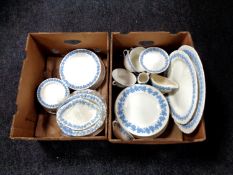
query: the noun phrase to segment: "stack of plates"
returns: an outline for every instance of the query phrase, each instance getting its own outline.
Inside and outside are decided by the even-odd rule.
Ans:
[[[65,135],[72,136],[77,136],[96,135],[101,132],[104,126],[104,122],[106,118],[106,108],[107,110],[106,104],[104,100],[99,93],[93,90],[90,90],[86,89],[88,90],[76,91],[69,97],[69,98],[65,100],[61,107],[58,108],[57,115],[57,122],[61,130]]]
[[[184,45],[179,48],[179,50],[175,51],[170,54],[170,62],[171,60],[170,66],[168,70],[168,78],[178,83],[180,87],[175,91],[169,94],[167,98],[169,103],[172,116],[175,122],[181,131],[188,134],[193,132],[196,128],[201,120],[204,108],[206,90],[205,77],[202,64],[200,59],[197,53],[194,48],[186,45]]]

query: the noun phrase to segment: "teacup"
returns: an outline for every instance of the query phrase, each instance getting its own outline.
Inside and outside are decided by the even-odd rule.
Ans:
[[[143,72],[139,74],[137,78],[137,82],[140,84],[145,84],[149,81],[150,77],[150,74],[145,72]]]
[[[152,86],[153,86],[159,90],[163,93],[168,93],[178,88],[178,84],[177,83],[173,81],[168,78],[155,74],[151,74],[151,78],[150,78]]]
[[[139,56],[142,51],[146,49],[142,47],[137,47],[135,48],[134,48],[130,50],[125,50],[123,51],[124,57],[124,64],[125,68],[131,72],[143,72],[144,70],[139,61]]]
[[[121,126],[118,121],[115,120],[112,122],[113,132],[115,136],[116,137],[124,141],[132,141],[134,138],[131,134],[121,127]]]
[[[119,68],[116,69],[114,69],[112,73],[112,76],[114,80],[112,83],[114,86],[117,86],[122,88],[134,85],[136,82],[136,78],[134,74],[125,69]]]

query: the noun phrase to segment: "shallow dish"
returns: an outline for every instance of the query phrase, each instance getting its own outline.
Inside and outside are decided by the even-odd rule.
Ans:
[[[179,87],[176,91],[169,93],[168,97],[167,97],[170,107],[173,119],[174,119],[176,123],[185,124],[189,122],[192,118],[194,112],[196,108],[198,98],[198,89],[196,72],[192,62],[187,54],[182,51],[175,51],[171,53],[170,58],[171,61],[170,66],[168,70],[168,78],[176,82],[179,86]]]
[[[64,82],[59,79],[55,78],[50,78],[45,80],[39,85],[39,86],[37,90],[37,98],[40,104],[49,112],[51,112],[51,110],[56,110],[61,104],[69,95],[70,93],[68,88]]]
[[[153,86],[158,89],[163,93],[167,93],[172,91],[178,88],[178,84],[175,82],[165,77],[155,74],[151,74],[151,82],[152,86]]]
[[[155,88],[151,86],[147,85],[134,85],[123,90],[118,96],[115,103],[115,113],[117,120],[124,129],[132,134],[136,137],[151,137],[151,136],[155,137],[162,133],[161,131],[165,128],[168,122],[169,118],[169,109],[168,104],[164,96]]]
[[[159,73],[163,72],[168,68],[169,64],[169,56],[167,53],[167,52],[160,48],[156,47],[150,47],[141,52],[141,53],[139,56],[139,60],[140,64],[143,68],[146,71],[150,73]]]
[[[190,58],[192,61],[196,70],[199,90],[198,96],[198,100],[196,109],[193,115],[193,117],[191,121],[184,125],[177,124],[180,130],[185,133],[188,134],[192,133],[195,130],[199,123],[202,117],[204,109],[205,104],[206,92],[206,86],[204,70],[199,56],[195,49],[192,47],[187,45],[183,45],[178,49],[184,51]]]
[[[93,87],[97,88],[94,86],[100,83],[98,82],[103,79],[105,73],[103,64],[101,64],[101,61],[97,55],[93,52],[89,50],[85,49],[78,49],[68,53],[62,60],[60,66],[59,71],[61,79],[72,89],[76,90],[85,89]]]
[[[100,120],[102,117],[102,112],[98,106],[96,104],[84,99],[80,99],[78,98],[73,100],[72,100],[60,107],[57,112],[57,119],[58,123],[61,123],[66,126],[73,130],[82,130],[86,129],[90,127]]]

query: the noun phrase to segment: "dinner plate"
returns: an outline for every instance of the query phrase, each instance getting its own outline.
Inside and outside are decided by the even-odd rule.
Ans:
[[[199,123],[202,117],[204,109],[205,104],[206,92],[206,87],[205,76],[203,68],[202,63],[198,54],[194,48],[185,44],[178,49],[183,51],[189,56],[193,63],[197,73],[198,87],[199,87],[198,100],[196,109],[193,115],[193,116],[192,120],[187,123],[188,124],[182,125],[178,124],[179,129],[183,132],[188,134],[193,132],[195,130]]]
[[[124,89],[118,96],[115,103],[115,114],[118,121],[123,128],[127,131],[131,133],[136,137],[143,137],[158,136],[161,132],[166,126],[168,122],[169,118],[169,109],[168,104],[164,96],[155,88],[151,86],[147,85],[135,85]]]
[[[168,68],[169,64],[169,56],[167,53],[167,52],[160,48],[156,47],[150,47],[141,52],[139,56],[139,61],[144,70],[150,73],[159,73],[163,72]]]
[[[100,78],[101,74],[101,64],[100,60],[97,55],[93,52],[89,50],[85,49],[78,49],[68,53],[62,60],[61,62],[59,71],[61,79],[72,89],[77,90],[89,88],[93,86],[97,83]]]
[[[178,89],[170,93],[169,94],[167,98],[170,106],[172,116],[176,123],[183,124],[185,124],[189,122],[192,118],[194,112],[196,108],[198,97],[198,89],[196,72],[193,64],[189,57],[185,52],[181,51],[175,51],[170,54],[170,66],[168,70],[168,78],[173,81],[177,83],[180,87]]]
[[[94,103],[90,102],[89,100],[77,98],[77,99],[72,100],[65,104],[60,107],[57,112],[57,121],[68,127],[73,130],[84,130],[95,124],[97,122],[102,118],[102,112],[100,108]]]

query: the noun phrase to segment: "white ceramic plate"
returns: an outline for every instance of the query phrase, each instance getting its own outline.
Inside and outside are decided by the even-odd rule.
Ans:
[[[78,98],[73,100],[72,100],[60,107],[57,112],[57,119],[58,123],[62,123],[64,126],[68,127],[73,130],[84,130],[90,127],[100,120],[102,117],[102,112],[100,108],[94,103],[93,103],[88,100]]]
[[[198,89],[196,72],[192,62],[187,54],[182,51],[175,51],[170,54],[170,62],[171,60],[170,66],[168,70],[168,78],[176,82],[179,86],[179,88],[175,91],[169,94],[167,98],[169,103],[173,119],[174,119],[176,123],[185,124],[189,122],[192,118],[194,112],[196,108],[198,98]]]
[[[169,56],[167,53],[167,52],[160,48],[156,47],[150,47],[141,52],[141,53],[139,56],[139,60],[140,64],[143,68],[146,71],[150,73],[159,73],[163,72],[168,68],[169,64]]]
[[[168,122],[169,118],[169,108],[166,100],[164,96],[155,88],[151,86],[147,85],[134,85],[123,90],[118,96],[115,103],[115,114],[119,123],[124,129],[132,134],[137,137],[143,137],[158,136],[161,132],[166,126]]]
[[[62,60],[61,62],[59,71],[61,79],[65,81],[65,82],[70,88],[75,90],[86,89],[92,87],[99,80],[101,73],[101,63],[97,55],[93,52],[89,50],[85,49],[78,49],[68,53]]]
[[[178,49],[183,51],[189,56],[193,63],[197,73],[198,86],[199,86],[198,100],[197,107],[193,115],[193,117],[191,121],[184,125],[177,124],[180,130],[183,132],[188,134],[193,132],[195,130],[199,123],[202,117],[204,109],[205,104],[206,92],[206,87],[205,76],[203,68],[202,63],[198,54],[194,48],[185,44]]]

